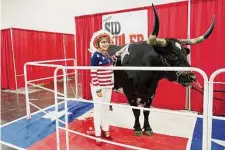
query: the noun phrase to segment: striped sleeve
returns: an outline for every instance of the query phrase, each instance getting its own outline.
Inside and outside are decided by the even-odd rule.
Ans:
[[[96,69],[91,69],[90,73],[91,81],[92,85],[96,87],[97,87],[96,90],[100,89],[99,80],[97,76],[97,74],[98,70]],[[91,58],[91,66],[99,66],[99,57],[98,57],[95,55],[94,54]]]

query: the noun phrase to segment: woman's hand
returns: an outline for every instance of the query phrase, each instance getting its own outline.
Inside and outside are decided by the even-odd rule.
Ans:
[[[96,91],[98,97],[102,97],[102,90],[98,90],[100,91]]]
[[[116,52],[116,56],[118,56],[119,57],[126,49],[129,45],[127,45],[125,46],[118,51]]]

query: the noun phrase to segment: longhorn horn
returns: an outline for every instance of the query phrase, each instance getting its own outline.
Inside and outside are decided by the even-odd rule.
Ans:
[[[147,41],[148,44],[152,45],[155,41],[157,38],[159,31],[159,18],[156,10],[152,2],[152,6],[154,13],[154,25],[152,33],[149,37]]]
[[[214,14],[213,20],[209,28],[205,34],[199,37],[191,39],[180,39],[178,40],[182,43],[180,44],[186,45],[184,44],[188,45],[191,45],[199,43],[203,41],[208,38],[211,34],[214,28],[215,24],[215,16]]]

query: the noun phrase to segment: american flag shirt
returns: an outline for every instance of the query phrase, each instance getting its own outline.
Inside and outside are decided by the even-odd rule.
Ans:
[[[114,85],[114,79],[113,70],[97,69],[92,69],[90,73],[91,73],[91,83],[95,88],[96,86],[96,90],[103,88],[112,88]],[[111,58],[110,55],[106,52],[103,53],[96,51],[92,54],[91,59],[91,66],[113,66],[113,63],[119,58],[115,55],[114,54]]]

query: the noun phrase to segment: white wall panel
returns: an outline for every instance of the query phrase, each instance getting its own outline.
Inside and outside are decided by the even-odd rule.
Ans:
[[[30,29],[46,31],[61,32],[66,33],[70,33],[75,34],[75,29],[74,16],[78,16],[83,15],[103,12],[110,11],[146,6],[150,6],[152,2],[156,5],[159,4],[175,2],[182,1],[187,1],[185,0],[1,0],[1,29],[12,27]]]

